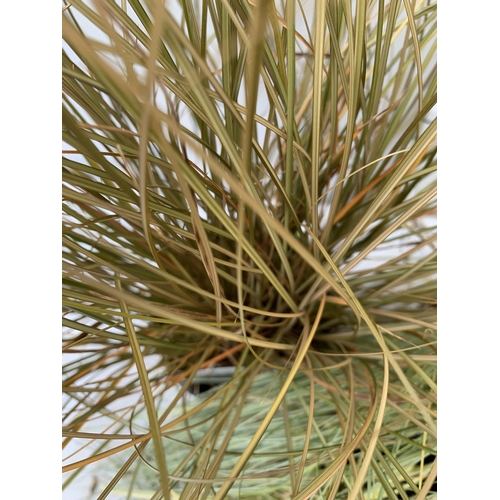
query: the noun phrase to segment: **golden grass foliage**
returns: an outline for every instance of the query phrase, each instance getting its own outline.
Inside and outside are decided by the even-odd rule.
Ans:
[[[100,478],[94,498],[209,499],[431,499],[436,477],[436,176],[436,4],[426,0],[349,1],[183,0],[162,3],[157,0],[75,0],[63,8],[63,395],[63,447],[67,450],[63,465],[65,488],[87,467]],[[201,382],[214,385],[209,391],[192,395]]]

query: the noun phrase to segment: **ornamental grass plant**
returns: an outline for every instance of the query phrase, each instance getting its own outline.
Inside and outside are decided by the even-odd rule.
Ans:
[[[169,0],[76,0],[63,6],[63,411],[64,489],[90,467],[100,478],[91,498],[210,499],[431,499],[437,496],[436,406],[436,3],[425,0]]]

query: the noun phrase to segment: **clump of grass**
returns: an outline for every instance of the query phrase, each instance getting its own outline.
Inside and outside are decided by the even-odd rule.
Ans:
[[[147,498],[216,499],[229,498],[432,499],[436,475],[436,148],[436,6],[433,2],[319,0],[315,3],[227,0],[133,1],[75,1],[63,9],[63,258],[64,446],[77,441],[83,449],[63,462],[67,486],[87,465],[101,464],[110,474],[99,500],[113,492],[141,490]],[[187,395],[203,368],[232,366],[228,380],[197,396]]]

